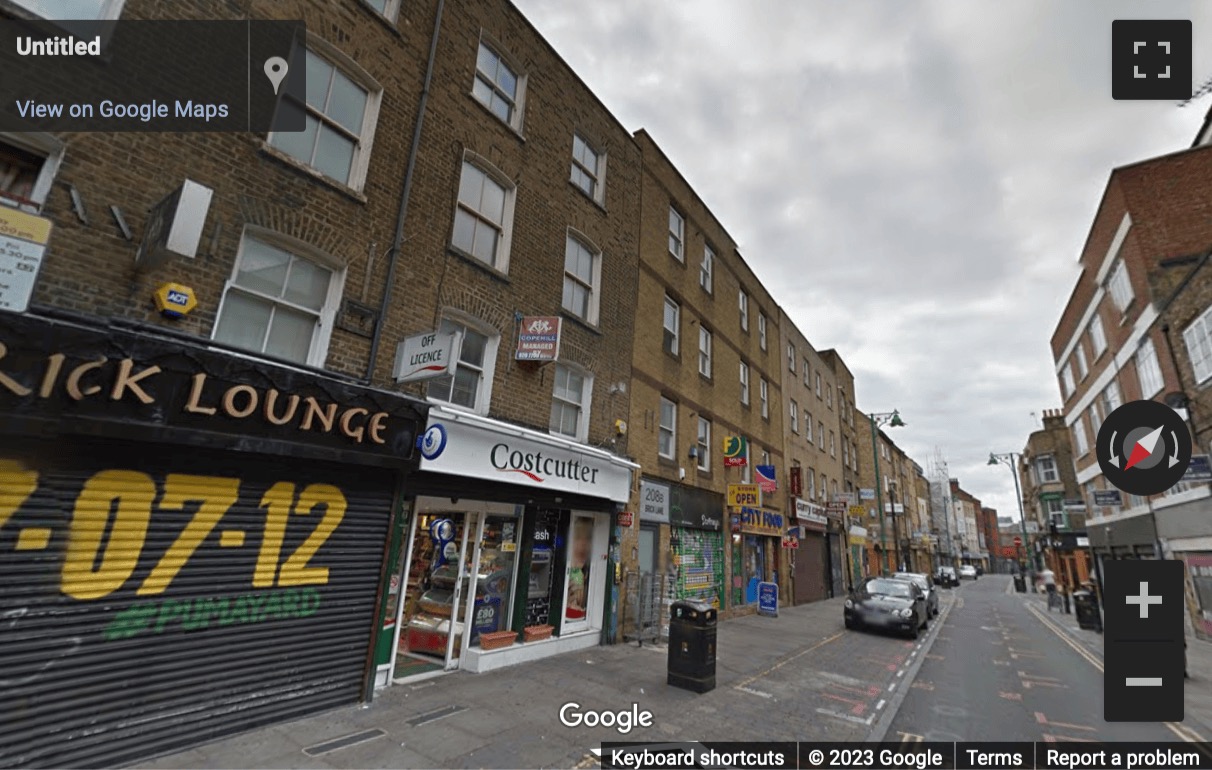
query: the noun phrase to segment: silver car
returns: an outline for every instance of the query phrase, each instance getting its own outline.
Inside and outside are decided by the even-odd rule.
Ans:
[[[891,578],[905,580],[917,584],[924,594],[926,598],[927,618],[937,617],[940,613],[938,592],[928,575],[921,573],[896,572]]]

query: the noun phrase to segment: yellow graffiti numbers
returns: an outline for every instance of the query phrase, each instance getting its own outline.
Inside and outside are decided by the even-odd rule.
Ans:
[[[120,588],[133,573],[143,546],[151,514],[151,507],[156,495],[156,485],[148,474],[125,470],[106,470],[96,474],[86,482],[75,504],[66,554],[62,570],[61,591],[75,599],[94,599],[103,597]],[[114,520],[103,552],[99,554],[112,511]]]
[[[170,474],[165,478],[164,491],[158,507],[162,510],[183,510],[188,503],[195,502],[199,504],[188,524],[138,589],[137,594],[143,596],[163,593],[189,559],[210,534],[223,516],[237,502],[239,495],[239,483],[238,479],[180,474]]]
[[[324,515],[314,531],[295,551],[281,567],[277,585],[285,587],[322,584],[328,584],[328,567],[307,567],[309,561],[341,522],[347,507],[346,499],[338,487],[324,484],[313,484],[303,489],[293,513],[305,515],[312,513],[318,505],[324,507]]]
[[[38,472],[26,469],[18,460],[0,459],[0,527],[2,527],[15,512],[36,489],[38,481]]]
[[[259,507],[266,508],[266,517],[261,546],[256,564],[252,583],[253,587],[271,587],[275,584],[287,521],[295,495],[296,486],[288,482],[277,482],[263,496]]]

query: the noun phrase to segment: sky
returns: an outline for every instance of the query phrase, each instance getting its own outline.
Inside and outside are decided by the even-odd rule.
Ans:
[[[730,232],[745,259],[817,349],[837,348],[855,374],[857,406],[866,412],[899,410],[907,425],[888,434],[925,468],[937,447],[962,486],[1004,515],[1019,516],[1010,468],[987,466],[989,452],[1020,452],[1045,410],[1062,406],[1048,342],[1079,273],[1077,261],[1109,174],[1116,166],[1189,147],[1212,98],[1181,108],[1171,101],[1112,101],[1110,34],[1113,19],[1183,18],[1193,20],[1195,84],[1212,77],[1212,4],[1167,1],[1045,0],[913,2],[878,0],[699,0],[694,2],[515,0],[516,4],[628,130],[647,129]]]

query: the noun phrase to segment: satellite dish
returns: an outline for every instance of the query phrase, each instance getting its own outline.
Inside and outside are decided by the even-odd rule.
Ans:
[[[1189,399],[1185,393],[1181,391],[1175,391],[1166,394],[1164,401],[1170,408],[1177,410],[1187,408],[1189,404]]]

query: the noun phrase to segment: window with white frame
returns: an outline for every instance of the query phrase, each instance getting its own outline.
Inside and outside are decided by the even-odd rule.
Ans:
[[[818,500],[825,503],[828,491],[828,477],[822,472],[818,492]]]
[[[739,378],[741,390],[740,395],[740,400],[743,405],[749,405],[750,401],[750,373],[748,364],[742,361],[739,366]]]
[[[490,173],[481,163],[463,160],[451,242],[455,248],[502,272],[507,272],[512,225],[513,203],[516,187],[495,173]]]
[[[713,291],[713,278],[714,272],[715,252],[709,244],[704,244],[704,251],[700,267],[699,279],[700,287],[710,295]]]
[[[522,106],[524,101],[525,79],[493,48],[481,40],[478,49],[472,94],[475,98],[499,118],[514,129],[520,131],[522,124]]]
[[[1183,338],[1191,364],[1197,386],[1201,385],[1212,377],[1212,305],[1183,331]]]
[[[1163,389],[1164,382],[1153,338],[1146,337],[1135,355],[1135,360],[1142,398],[1150,399]]]
[[[829,452],[832,457],[836,457],[836,448],[835,433],[832,431],[830,431],[829,436]]]
[[[1093,355],[1096,360],[1107,348],[1107,342],[1103,323],[1100,315],[1096,312],[1090,324],[1089,330],[1090,334]]]
[[[680,305],[667,295],[664,304],[663,327],[663,346],[665,351],[673,355],[678,355],[680,346]]]
[[[64,152],[64,144],[49,134],[32,133],[0,133],[0,206],[7,206],[37,214],[45,203]]]
[[[1072,427],[1072,431],[1074,436],[1074,445],[1076,456],[1080,457],[1086,454],[1089,450],[1088,439],[1083,418],[1079,415],[1077,420]]]
[[[246,232],[241,240],[233,274],[226,286],[213,333],[213,339],[245,349],[312,366],[323,366],[327,357],[327,348],[336,309],[339,304],[344,273],[308,256],[300,244],[291,244],[270,234],[259,235]]]
[[[704,376],[710,378],[712,375],[712,333],[700,325],[699,334],[699,373]]]
[[[1116,306],[1121,312],[1127,309],[1134,296],[1125,262],[1120,259],[1113,269],[1107,283],[1108,290]]]
[[[685,220],[681,213],[671,205],[669,208],[669,223],[668,246],[670,254],[680,261],[684,261],[684,250]]]
[[[1083,380],[1089,375],[1089,369],[1087,359],[1083,345],[1079,342],[1075,350],[1075,358],[1079,380]]]
[[[698,420],[697,443],[697,466],[699,470],[708,471],[711,469],[711,422],[707,419],[700,416]]]
[[[1058,469],[1055,460],[1052,455],[1042,455],[1037,458],[1035,463],[1037,474],[1038,483],[1049,483],[1059,481],[1059,476]]]
[[[455,373],[430,380],[427,389],[427,395],[430,399],[450,403],[484,414],[488,412],[496,357],[500,339],[499,334],[486,326],[474,325],[454,318],[443,318],[439,328],[439,335],[455,333],[462,335],[460,354]]]
[[[807,498],[811,500],[816,498],[816,486],[815,469],[811,468],[807,468],[807,482],[806,486]]]
[[[788,343],[787,348],[787,362],[789,370],[795,374],[797,361],[796,352],[793,344]]]
[[[306,81],[305,130],[297,132],[271,132],[268,138],[269,145],[295,158],[318,172],[351,188],[361,189],[369,156],[382,88],[350,61],[345,60],[334,51],[328,59],[309,47],[306,53]]]
[[[827,385],[826,390],[826,403],[828,408],[833,409],[833,385]]]
[[[739,316],[741,329],[747,332],[749,328],[749,298],[744,290],[740,290],[738,296]]]
[[[815,393],[819,400],[822,398],[822,381],[821,374],[818,372],[815,376]]]
[[[604,203],[604,181],[605,159],[604,155],[599,153],[579,134],[574,132],[573,136],[572,157],[570,176],[572,183],[593,200],[599,203]]]
[[[811,387],[811,382],[809,360],[805,357],[802,362],[803,378],[804,387]]]
[[[1045,511],[1047,515],[1049,523],[1054,523],[1062,527],[1064,514],[1063,501],[1058,499],[1050,499],[1045,502]]]
[[[590,324],[596,325],[598,319],[599,299],[597,288],[600,282],[600,252],[581,238],[569,233],[566,238],[565,270],[562,302],[563,308]]]
[[[847,438],[843,435],[842,443],[843,467],[849,467],[850,461],[849,443]]]
[[[813,417],[811,413],[805,410],[804,417],[804,435],[807,442],[811,443],[814,441],[813,434]]]
[[[752,483],[752,452],[751,441],[745,440],[745,463],[742,467],[742,483]]]
[[[395,22],[399,8],[399,0],[362,0],[387,20]]]
[[[557,364],[554,371],[553,397],[549,428],[552,433],[563,435],[579,441],[586,440],[592,389],[592,378],[576,368],[562,364]]]
[[[1117,380],[1112,379],[1100,395],[1103,420],[1107,417],[1117,408],[1122,404],[1122,395]]]
[[[823,449],[825,447],[826,435],[825,427],[823,421],[818,421],[818,446]]]
[[[1061,389],[1063,399],[1068,399],[1071,394],[1075,391],[1075,383],[1072,368],[1067,361],[1061,371]]]
[[[799,412],[798,405],[794,399],[789,400],[789,416],[790,428],[792,432],[798,434],[799,432]]]
[[[33,0],[7,0],[11,3],[39,17],[53,21],[68,20],[83,20],[100,21],[117,20],[120,15],[125,0]]]
[[[759,343],[761,351],[766,351],[768,347],[767,328],[767,318],[764,313],[759,312],[758,319]]]
[[[761,416],[765,419],[769,419],[769,400],[768,383],[764,378],[760,378],[759,383],[760,407]]]
[[[674,459],[676,455],[676,433],[677,407],[675,402],[662,396],[660,400],[658,434],[658,451],[660,456],[670,459]]]

